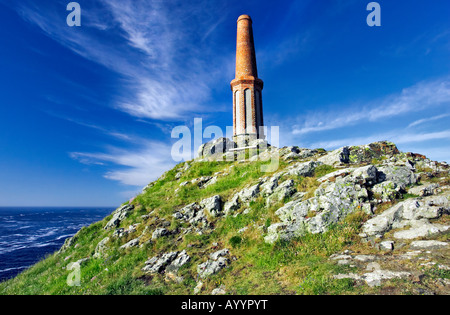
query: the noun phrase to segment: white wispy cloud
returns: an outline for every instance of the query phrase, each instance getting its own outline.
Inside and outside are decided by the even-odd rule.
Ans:
[[[431,117],[425,118],[417,120],[409,124],[408,127],[412,127],[429,122],[439,120],[443,118],[449,117],[450,115],[450,114],[444,114],[438,115]]]
[[[103,177],[117,181],[123,184],[133,186],[143,186],[156,179],[166,171],[171,168],[176,164],[171,157],[171,146],[165,143],[153,141],[149,141],[142,144],[140,148],[133,150],[129,150],[118,148],[110,148],[107,153],[74,152],[70,153],[71,158],[75,159],[84,164],[91,165],[95,164],[108,166]]]
[[[213,50],[205,40],[218,25],[225,20],[220,11],[221,5],[215,5],[205,0],[198,0],[188,4],[182,1],[171,2],[151,0],[136,1],[128,0],[99,0],[96,5],[82,10],[82,26],[78,28],[71,28],[65,25],[63,1],[53,6],[40,6],[32,1],[26,1],[10,4],[23,19],[38,27],[51,38],[83,57],[119,74],[122,81],[122,85],[113,107],[136,117],[163,120],[177,120],[189,113],[209,111],[209,107],[205,105],[210,97],[212,82],[221,78],[225,74],[219,65],[228,58],[218,55],[212,58]]]
[[[298,135],[335,129],[355,125],[367,121],[373,122],[384,118],[400,116],[408,113],[421,111],[446,104],[450,104],[450,78],[445,78],[438,80],[423,82],[417,84],[411,87],[403,89],[400,93],[396,94],[365,104],[354,105],[345,111],[337,112],[332,110],[328,112],[316,112],[304,118],[304,123],[299,125],[294,126],[292,133]]]

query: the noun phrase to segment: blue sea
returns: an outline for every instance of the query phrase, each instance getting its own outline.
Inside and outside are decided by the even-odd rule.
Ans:
[[[101,220],[112,212],[115,208],[42,208],[36,207],[22,208],[16,207],[14,208],[0,207],[0,282],[13,277],[27,268],[39,261],[47,255],[59,250],[66,238],[71,237],[84,226]]]

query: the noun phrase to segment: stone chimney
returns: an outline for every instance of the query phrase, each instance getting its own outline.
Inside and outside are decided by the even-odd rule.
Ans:
[[[236,70],[235,79],[231,81],[231,88],[233,92],[233,124],[234,140],[239,146],[246,145],[250,140],[257,139],[264,139],[264,135],[262,130],[263,122],[262,97],[263,81],[258,78],[253,34],[252,27],[252,21],[249,15],[241,15],[237,21]]]

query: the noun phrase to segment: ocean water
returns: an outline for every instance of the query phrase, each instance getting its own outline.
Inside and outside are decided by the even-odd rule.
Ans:
[[[101,220],[112,212],[114,208],[40,208],[36,207],[30,208],[5,208],[0,207],[0,282],[13,277],[27,268],[31,266],[46,256],[60,249],[66,238],[71,237],[84,226]]]

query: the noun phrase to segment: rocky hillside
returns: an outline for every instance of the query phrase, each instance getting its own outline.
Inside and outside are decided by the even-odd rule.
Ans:
[[[293,147],[259,149],[260,154],[255,156],[247,152],[241,160],[226,154],[227,161],[216,161],[222,154],[205,145],[200,149],[207,152],[202,158],[182,163],[145,187],[140,195],[121,206],[105,219],[81,230],[66,242],[60,250],[13,279],[0,284],[0,292],[4,294],[450,294],[450,288],[450,172],[449,165],[432,161],[419,154],[399,152],[395,144],[384,141],[361,146],[344,147],[334,151]],[[79,269],[79,282],[75,285],[67,279],[74,277],[74,263]],[[267,163],[279,157],[278,167],[267,169]]]

